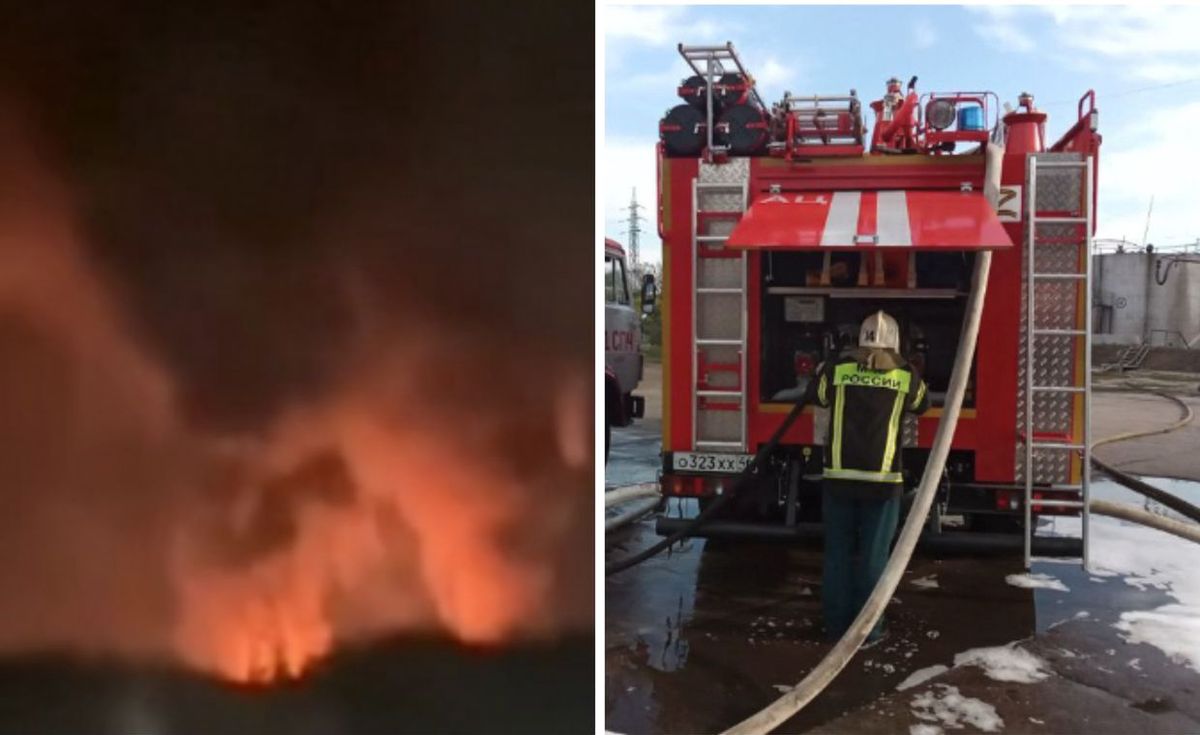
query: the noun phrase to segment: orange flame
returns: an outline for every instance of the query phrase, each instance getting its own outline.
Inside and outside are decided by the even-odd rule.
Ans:
[[[23,328],[54,347],[45,359],[61,360],[67,389],[0,385],[0,396],[27,399],[23,415],[56,418],[45,423],[58,445],[51,448],[20,422],[0,425],[0,446],[10,438],[30,450],[19,486],[21,498],[47,499],[20,557],[6,579],[40,576],[49,592],[33,589],[8,601],[0,621],[0,649],[63,646],[141,655],[166,650],[193,666],[236,682],[261,683],[302,676],[338,643],[401,630],[447,630],[465,642],[498,644],[515,636],[551,634],[565,623],[560,615],[563,549],[591,557],[591,538],[574,545],[580,527],[590,534],[590,386],[586,368],[542,365],[543,376],[504,410],[458,405],[429,393],[419,379],[448,364],[504,353],[490,346],[457,343],[444,331],[377,334],[354,348],[343,381],[279,419],[265,437],[207,436],[188,426],[174,404],[172,375],[134,337],[105,284],[89,266],[71,220],[67,194],[44,170],[44,164],[8,149],[16,134],[0,136],[0,159],[7,173],[0,200],[0,317],[16,314]],[[292,475],[322,452],[341,458],[347,490]],[[577,627],[591,627],[591,579],[575,587]],[[528,440],[529,456],[515,463],[502,447],[513,435]],[[241,469],[214,492],[210,478],[231,463]],[[13,354],[12,339],[0,330],[0,363]],[[42,364],[28,359],[18,376],[38,375]],[[62,605],[70,594],[88,597],[88,605]]]

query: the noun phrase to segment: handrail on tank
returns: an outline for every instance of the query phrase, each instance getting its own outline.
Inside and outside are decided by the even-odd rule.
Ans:
[[[1078,119],[1083,119],[1085,114],[1083,107],[1085,101],[1089,101],[1089,106],[1086,114],[1089,114],[1095,110],[1095,93],[1093,89],[1088,89],[1080,99],[1078,105]]]
[[[664,155],[664,145],[660,140],[656,145],[655,151],[656,173],[656,191],[657,199],[656,203],[657,219],[657,229],[660,240],[664,238],[663,217],[664,212],[663,203],[662,159]]]

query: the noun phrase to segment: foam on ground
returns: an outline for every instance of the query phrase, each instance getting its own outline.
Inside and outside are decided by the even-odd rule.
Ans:
[[[1070,592],[1069,588],[1057,578],[1046,574],[1038,573],[1025,573],[1023,574],[1011,574],[1006,576],[1006,581],[1008,584],[1016,587],[1034,589],[1040,588],[1049,589],[1065,592]]]
[[[939,674],[942,674],[950,670],[950,666],[945,666],[941,664],[936,664],[915,671],[908,675],[908,678],[896,685],[896,691],[900,692],[923,684]]]
[[[910,580],[911,584],[916,587],[924,589],[934,589],[940,586],[936,578],[936,574],[927,575],[927,576]]]
[[[954,661],[955,666],[976,666],[984,670],[985,675],[994,680],[1003,682],[1034,683],[1049,677],[1048,666],[1045,661],[1033,654],[1010,643],[1004,646],[971,649],[957,654]]]
[[[1195,543],[1127,521],[1092,515],[1091,572],[1096,575],[1107,573],[1119,575],[1125,583],[1141,590],[1152,589],[1163,591],[1175,601],[1151,610],[1123,612],[1115,626],[1129,643],[1145,643],[1157,648],[1174,661],[1200,673],[1200,566],[1196,563],[1200,550]],[[1080,528],[1079,518],[1056,518],[1054,533],[1064,535],[1078,535]]]
[[[963,696],[956,687],[942,684],[935,685],[937,692],[930,690],[917,695],[911,702],[912,714],[920,720],[938,723],[942,726],[954,729],[961,729],[965,723],[985,732],[995,732],[1003,727],[1004,723],[993,706],[979,699]],[[925,733],[935,732],[926,729]]]

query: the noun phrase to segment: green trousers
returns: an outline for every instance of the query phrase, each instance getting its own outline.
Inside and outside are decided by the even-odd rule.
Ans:
[[[824,480],[823,488],[824,555],[822,601],[826,635],[835,639],[844,634],[865,603],[882,573],[888,558],[890,545],[897,528],[900,506],[899,496],[864,497],[860,494],[839,493],[840,480]],[[869,640],[879,639],[883,632],[883,616],[870,634]]]

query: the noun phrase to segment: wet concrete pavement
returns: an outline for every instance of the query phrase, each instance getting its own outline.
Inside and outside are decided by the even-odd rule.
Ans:
[[[820,602],[821,551],[778,544],[717,543],[697,539],[626,574],[613,577],[606,585],[606,726],[620,732],[714,732],[756,712],[818,662],[830,647],[822,638]],[[1020,571],[1020,559],[916,559],[888,610],[888,638],[858,655],[830,690],[788,725],[802,731],[862,707],[889,692],[912,671],[953,658],[954,653],[970,647],[1001,644],[1033,634],[1033,591],[1004,585],[1004,575]],[[649,522],[630,530],[627,540],[608,550],[611,558],[655,539]],[[980,578],[999,580],[999,584],[979,585]]]
[[[1006,583],[1005,576],[1024,572],[1019,556],[938,558],[915,556],[888,611],[889,637],[873,648],[861,650],[829,688],[780,732],[904,732],[920,724],[979,731],[969,723],[921,719],[913,700],[955,693],[993,706],[1005,732],[1200,732],[1200,674],[1146,643],[1129,643],[1114,625],[1124,611],[1154,609],[1173,599],[1162,588],[1084,572],[1076,563],[1036,562],[1033,571],[1058,578],[1070,591],[1019,588]],[[829,650],[820,630],[820,549],[780,544],[694,539],[606,582],[606,727],[622,733],[718,732],[762,708],[803,677]],[[1044,660],[1048,677],[1035,683],[999,682],[972,666],[954,666],[956,653],[1013,642]],[[1097,394],[1095,437],[1173,422],[1178,411],[1165,402]],[[657,438],[629,432],[609,476],[645,481],[657,468]],[[607,556],[611,561],[657,540],[649,519],[608,537]],[[935,665],[949,667],[945,673],[904,692],[894,690],[910,673]],[[1169,475],[1200,477],[1200,459],[1179,451]],[[1151,453],[1160,449],[1144,440],[1108,448]],[[1098,483],[1098,495],[1132,502],[1136,497]],[[671,501],[667,513],[694,515],[693,501]],[[1154,531],[1145,530],[1147,545],[1158,542]],[[1166,488],[1195,493],[1195,486]]]

